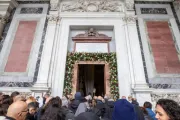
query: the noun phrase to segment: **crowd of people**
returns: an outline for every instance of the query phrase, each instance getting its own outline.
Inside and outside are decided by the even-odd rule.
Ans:
[[[74,95],[70,94],[61,98],[57,96],[53,97],[46,93],[42,98],[40,97],[35,98],[31,96],[26,98],[18,92],[16,91],[9,95],[11,96],[0,93],[0,120],[180,120],[180,108],[179,104],[172,100],[166,99],[162,99],[158,100],[155,109],[155,113],[152,109],[152,104],[149,102],[145,102],[143,106],[139,106],[139,104],[136,99],[130,96],[126,99],[125,95],[119,99],[115,101],[108,95],[103,96],[105,97],[99,96],[92,96],[90,92],[85,98],[79,91]]]

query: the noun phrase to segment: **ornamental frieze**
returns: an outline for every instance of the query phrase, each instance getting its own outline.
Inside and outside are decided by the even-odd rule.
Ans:
[[[126,16],[122,18],[122,20],[128,23],[135,23],[137,19],[137,16],[135,15],[131,15],[133,16]]]
[[[0,23],[6,24],[5,23],[7,22],[7,18],[4,16],[0,15]]]
[[[116,0],[104,0],[98,1],[82,0],[77,0],[79,1],[68,3],[62,3],[61,12],[123,12],[124,10],[123,6],[121,2]]]
[[[176,101],[179,105],[180,103],[180,93],[178,94],[179,93],[176,93],[172,94],[151,94],[152,102],[156,102],[160,99],[170,99]]]

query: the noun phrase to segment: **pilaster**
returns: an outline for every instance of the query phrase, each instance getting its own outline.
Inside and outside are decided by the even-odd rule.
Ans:
[[[50,0],[50,8],[49,15],[47,15],[47,18],[48,22],[46,34],[43,49],[41,59],[40,65],[39,69],[38,80],[34,86],[32,87],[39,88],[45,88],[49,89],[51,87],[52,89],[51,82],[52,84],[52,80],[51,73],[52,75],[51,68],[52,70],[53,53],[53,46],[55,46],[55,42],[54,44],[56,33],[57,33],[57,29],[59,25],[60,20],[58,14],[59,16],[59,11],[58,13],[59,7],[59,0]]]
[[[136,23],[137,17],[135,14],[134,7],[134,2],[131,0],[127,0],[126,3],[126,13],[124,18],[123,19],[125,24],[125,28],[127,40],[128,50],[130,66],[131,76],[131,80],[132,94],[137,98],[138,102],[142,105],[144,102],[144,100],[150,101],[151,103],[151,98],[150,94],[152,90],[151,90],[146,82],[145,74],[143,64],[141,52],[140,42],[139,41],[137,29]]]
[[[49,76],[52,57],[53,52],[52,54],[53,49],[55,36],[57,27],[59,22],[60,22],[60,20],[58,16],[58,14],[54,14],[57,12],[51,12],[51,10],[49,15],[47,15],[48,22],[46,34],[45,38],[44,45],[42,53],[40,65],[38,77],[38,81],[36,83],[33,87],[38,88],[47,88],[47,90],[50,86],[51,88],[51,82],[50,78],[52,77]]]

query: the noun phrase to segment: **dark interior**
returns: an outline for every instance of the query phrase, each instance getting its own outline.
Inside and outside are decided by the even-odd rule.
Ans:
[[[96,90],[96,91],[95,95],[97,96],[101,95],[102,97],[104,94],[104,65],[90,64],[80,64],[78,68],[79,68],[78,81],[78,87],[80,88],[77,88],[77,91],[81,91],[84,96],[86,96],[87,95],[86,90],[85,79],[91,78],[91,80],[94,80],[94,87]],[[92,92],[91,94],[93,94]]]

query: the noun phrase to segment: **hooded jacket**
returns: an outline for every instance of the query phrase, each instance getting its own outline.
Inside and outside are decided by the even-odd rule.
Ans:
[[[134,110],[134,109],[133,105],[126,100],[124,99],[119,99],[121,100],[117,100],[114,105],[114,110],[112,114],[112,120],[137,120],[137,116]]]
[[[75,98],[69,106],[69,109],[75,114],[78,107],[81,102],[82,97],[80,92],[78,92],[75,94]]]

